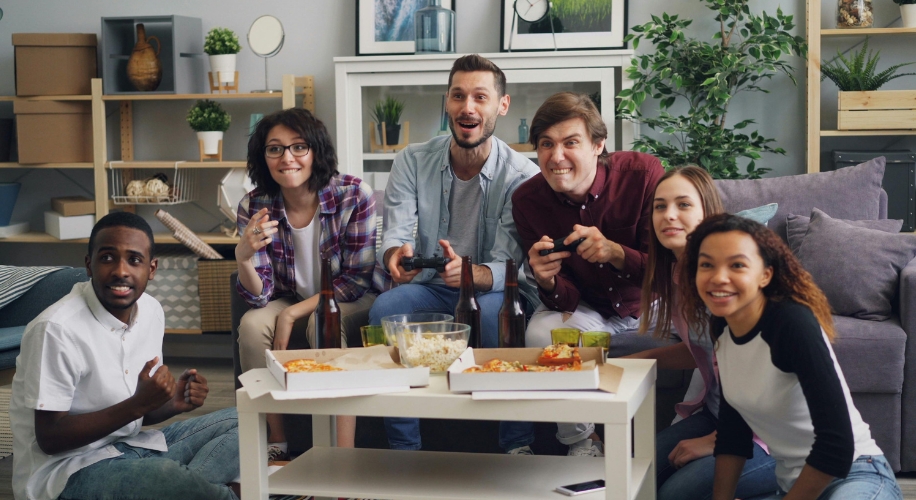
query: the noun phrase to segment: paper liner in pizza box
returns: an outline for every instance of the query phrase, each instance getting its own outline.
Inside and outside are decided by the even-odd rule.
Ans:
[[[428,385],[429,371],[428,367],[406,368],[401,365],[395,348],[380,345],[367,348],[341,349],[275,350],[265,350],[267,367],[276,380],[288,391],[300,391],[406,386],[419,387]],[[288,373],[282,364],[296,359],[310,359],[342,369],[341,371]]]

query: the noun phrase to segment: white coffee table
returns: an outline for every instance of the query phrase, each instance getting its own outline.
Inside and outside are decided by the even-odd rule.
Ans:
[[[242,488],[242,498],[268,500],[268,494],[309,494],[318,497],[422,500],[433,499],[493,499],[565,499],[553,489],[561,485],[604,478],[608,486],[605,492],[578,496],[583,499],[646,500],[655,498],[655,396],[656,366],[653,360],[612,359],[607,362],[623,367],[624,372],[618,393],[599,400],[474,401],[470,395],[449,393],[445,376],[431,375],[429,386],[400,393],[332,399],[276,401],[269,394],[252,400],[245,388],[237,390]],[[437,418],[479,420],[592,422],[605,424],[605,458],[509,455],[337,448],[333,446],[334,415]],[[266,413],[313,415],[313,448],[268,478],[266,448]]]

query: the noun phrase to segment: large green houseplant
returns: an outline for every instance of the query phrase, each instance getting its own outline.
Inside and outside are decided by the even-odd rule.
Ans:
[[[732,123],[727,122],[729,106],[736,94],[750,92],[769,92],[761,85],[778,73],[786,74],[796,84],[792,67],[786,59],[790,55],[804,56],[808,48],[803,37],[792,35],[793,16],[787,16],[778,8],[775,18],[763,12],[759,15],[751,13],[747,0],[702,0],[713,12],[719,28],[708,41],[689,38],[685,31],[693,21],[669,14],[653,15],[651,22],[633,28],[626,41],[632,40],[634,49],[644,40],[654,45],[654,51],[637,55],[626,72],[633,81],[633,87],[618,93],[620,116],[643,124],[667,137],[659,138],[644,136],[634,142],[634,149],[658,156],[667,167],[692,163],[702,166],[715,178],[758,178],[771,169],[757,167],[756,162],[763,153],[785,154],[784,150],[773,145],[774,139],[764,137],[756,131],[745,131],[755,120],[748,119]],[[647,114],[641,109],[649,98],[657,101],[657,105],[645,106]],[[747,160],[743,173],[739,162]]]

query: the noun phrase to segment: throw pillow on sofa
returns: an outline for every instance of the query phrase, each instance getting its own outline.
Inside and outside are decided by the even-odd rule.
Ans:
[[[818,209],[813,209],[807,233],[798,252],[799,260],[825,294],[835,314],[869,320],[882,321],[891,318],[891,301],[897,293],[899,286],[899,273],[916,255],[916,234],[895,234],[854,226],[840,220],[832,218]]]
[[[786,219],[788,242],[790,248],[796,256],[797,255],[808,229],[810,222],[810,217],[800,216],[802,215],[789,214]],[[855,220],[834,219],[848,224],[852,226],[882,231],[888,233],[899,233],[903,225],[903,220],[898,219]]]

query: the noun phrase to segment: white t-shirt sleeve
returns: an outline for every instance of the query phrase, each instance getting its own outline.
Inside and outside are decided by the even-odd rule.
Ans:
[[[51,322],[39,322],[31,326],[33,332],[25,334],[21,354],[25,357],[18,367],[27,371],[24,375],[26,393],[25,397],[26,405],[32,409],[48,411],[66,411],[70,410],[77,385],[85,368],[84,359],[75,343],[71,340],[61,325]]]

